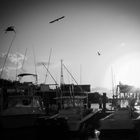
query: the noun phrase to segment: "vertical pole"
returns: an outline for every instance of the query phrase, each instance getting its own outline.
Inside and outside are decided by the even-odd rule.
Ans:
[[[60,87],[63,83],[64,85],[63,73],[63,60],[61,60],[61,74],[60,83]]]
[[[82,66],[80,64],[80,84],[82,84]]]
[[[37,71],[36,64],[36,60],[34,48],[33,49],[33,53],[34,59],[35,71],[36,77],[35,75],[36,81],[35,83],[37,86],[38,82]]]
[[[17,59],[16,68],[16,74],[15,81],[17,81],[17,75],[18,63],[18,57],[17,55]]]
[[[50,60],[51,58],[52,49],[51,47],[49,58],[48,62],[48,66],[47,67],[49,71]],[[44,83],[46,83],[47,76],[47,72],[46,74]]]
[[[61,104],[61,110],[63,105],[63,103],[62,99],[63,101],[62,97],[63,92],[62,85],[64,84],[63,73],[63,60],[61,60],[61,72],[60,83],[61,93],[60,97],[61,95],[61,102],[60,100]]]
[[[112,83],[112,93],[114,96],[114,77],[113,72],[113,68],[111,66],[111,71]]]

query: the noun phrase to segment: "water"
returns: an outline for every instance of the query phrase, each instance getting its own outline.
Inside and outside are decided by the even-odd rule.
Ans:
[[[91,104],[91,108],[94,110],[99,109],[99,104],[97,103],[93,103],[95,104]],[[108,110],[112,110],[111,103],[108,103],[107,102],[106,107]]]

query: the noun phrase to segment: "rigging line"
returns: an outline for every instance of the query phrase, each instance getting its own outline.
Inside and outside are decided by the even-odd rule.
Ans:
[[[78,84],[78,83],[69,71],[63,63],[63,65],[64,67],[73,79],[80,89],[82,91],[83,91],[82,87],[79,85]]]
[[[42,63],[42,64],[50,75],[54,81],[56,85],[58,85],[56,81],[49,71],[47,67],[46,67],[44,63]]]
[[[8,56],[13,43],[16,37],[16,31],[11,42],[8,49],[4,62],[0,76],[0,80],[1,79],[3,72],[6,62]]]
[[[75,79],[69,71],[64,64],[63,65],[67,71],[73,79],[77,85],[78,85],[77,81]]]
[[[49,71],[50,60],[51,58],[52,49],[51,47],[50,52],[48,63],[48,67],[47,65]],[[46,72],[45,80],[44,84],[45,82],[46,84],[47,74]]]

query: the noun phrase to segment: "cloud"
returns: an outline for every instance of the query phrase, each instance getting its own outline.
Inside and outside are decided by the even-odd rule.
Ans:
[[[27,57],[26,57],[22,54],[17,52],[15,53],[11,53],[9,54],[7,59],[6,62],[6,66],[10,69],[20,69],[22,66],[24,60],[24,56],[25,58],[25,62],[27,59]],[[6,56],[6,53],[1,53],[0,56],[0,61],[2,62],[3,60],[3,63]]]
[[[2,77],[4,78],[8,78],[8,79],[12,78],[12,74],[13,76],[16,70],[20,70],[22,68],[23,60],[24,62],[24,57],[25,57],[25,61],[27,61],[27,57],[24,56],[24,55],[18,52],[14,53],[9,53],[8,57],[6,61],[6,63],[4,67]],[[6,54],[7,53],[1,53],[0,56],[0,71],[2,71],[2,68],[5,60]],[[26,72],[25,71],[27,70],[22,69],[22,71]]]
[[[7,78],[5,79],[9,79],[9,70],[6,66],[3,70],[2,77]],[[0,68],[0,74],[2,72],[2,68]]]

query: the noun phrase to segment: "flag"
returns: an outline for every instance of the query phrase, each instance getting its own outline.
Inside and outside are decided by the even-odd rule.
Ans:
[[[14,30],[14,26],[10,26],[5,29],[5,33],[10,32],[8,31],[12,31],[16,33],[15,28]]]

